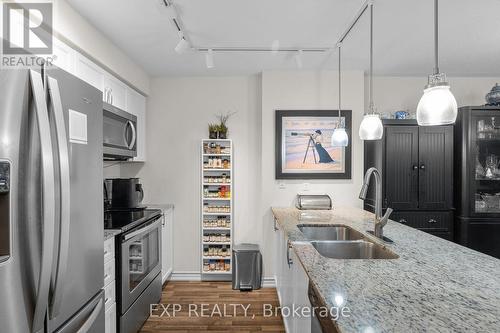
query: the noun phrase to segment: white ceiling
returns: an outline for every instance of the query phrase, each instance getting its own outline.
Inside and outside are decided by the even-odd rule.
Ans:
[[[232,0],[175,0],[174,3],[183,26],[193,45],[201,47],[271,47],[273,40],[279,40],[281,47],[334,47],[337,40],[361,7],[363,0],[256,0],[252,1]],[[70,4],[152,76],[211,75],[225,75],[258,73],[263,70],[284,70],[297,69],[292,54],[284,52],[274,56],[267,52],[239,53],[214,53],[215,69],[206,69],[204,53],[195,52],[179,55],[173,50],[179,39],[161,0],[68,0]],[[440,69],[451,76],[500,76],[500,0],[440,0]],[[433,67],[433,0],[375,0],[374,49],[374,70],[376,75],[393,75],[418,76],[430,74]],[[368,69],[368,16],[366,13],[344,43],[343,52],[343,68],[364,70]],[[306,52],[303,56],[303,69],[337,69],[337,53],[311,54]]]

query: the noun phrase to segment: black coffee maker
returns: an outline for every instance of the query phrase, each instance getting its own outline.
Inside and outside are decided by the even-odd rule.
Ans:
[[[143,189],[141,184],[139,178],[112,178],[104,180],[104,211],[117,210],[125,210],[144,209],[145,207],[141,205],[144,195]]]

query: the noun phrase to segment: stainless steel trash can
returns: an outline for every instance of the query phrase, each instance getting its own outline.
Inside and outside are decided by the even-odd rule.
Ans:
[[[261,288],[262,272],[262,256],[259,250],[259,246],[256,244],[238,244],[233,247],[232,258],[233,262],[232,279],[232,288],[236,290],[247,291]]]

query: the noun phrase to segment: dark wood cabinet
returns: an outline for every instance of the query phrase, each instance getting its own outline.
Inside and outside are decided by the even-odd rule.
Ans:
[[[457,207],[457,212],[455,220],[456,239],[460,244],[496,257],[500,259],[500,166],[498,162],[500,158],[500,107],[478,106],[460,107],[458,114],[454,135],[455,149],[455,159],[454,163],[455,173],[455,183],[457,187],[455,194],[455,200]]]
[[[365,171],[369,168],[374,166],[381,171],[383,179],[383,208],[392,207],[394,211],[391,219],[448,239],[452,239],[453,217],[453,126],[446,126],[424,127],[418,126],[415,120],[383,120],[384,130],[384,135],[381,140],[373,141],[365,141],[365,158],[364,163]],[[365,202],[365,209],[373,211],[374,207],[374,192],[372,188]]]

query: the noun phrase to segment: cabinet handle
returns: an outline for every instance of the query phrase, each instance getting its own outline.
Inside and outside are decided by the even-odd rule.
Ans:
[[[423,163],[420,167],[421,170],[425,170],[425,166]]]
[[[414,170],[418,170],[419,166],[418,168],[418,165],[413,165],[412,169]]]
[[[428,223],[436,223],[438,222],[434,219],[430,219],[429,218]]]
[[[406,219],[403,218],[399,220],[399,223],[406,224],[407,223]]]
[[[290,268],[293,263],[292,259],[290,257],[290,252],[289,252],[291,248],[291,244],[289,240],[287,240],[287,263],[289,267]]]

